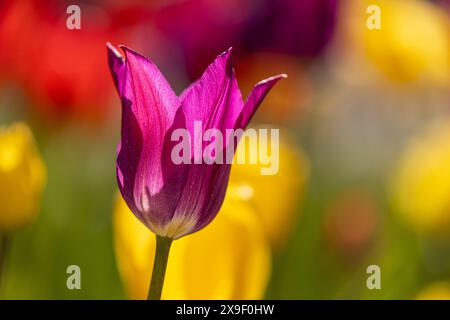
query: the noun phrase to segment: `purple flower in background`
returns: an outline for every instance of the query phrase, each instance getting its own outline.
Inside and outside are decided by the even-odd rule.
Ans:
[[[291,54],[306,58],[314,58],[322,52],[331,39],[335,28],[338,3],[338,0],[264,0],[261,5],[250,18],[245,32],[243,45],[248,50],[261,50]]]
[[[122,47],[124,58],[115,48],[108,44],[108,54],[109,64],[122,104],[122,121],[121,138],[117,161],[117,176],[119,188],[124,199],[131,210],[142,222],[157,235],[175,239],[203,228],[213,219],[221,207],[226,191],[230,170],[230,164],[224,163],[174,164],[171,154],[176,142],[172,141],[172,135],[176,129],[184,129],[195,137],[195,123],[201,121],[203,133],[209,129],[217,129],[224,133],[228,129],[244,129],[268,92],[278,80],[286,76],[280,75],[257,83],[244,104],[231,63],[231,49],[217,57],[200,78],[190,86],[179,96],[174,93],[166,79],[152,62],[129,48]]]
[[[242,30],[248,17],[256,5],[254,1],[250,0],[185,0],[183,1],[174,1],[160,10],[155,16],[155,24],[158,29],[171,39],[173,46],[179,50],[183,57],[188,75],[193,79],[197,78],[203,70],[204,66],[204,61],[208,61],[224,48],[237,45],[241,40]],[[237,52],[240,48],[236,46]]]
[[[232,45],[236,47],[236,53],[240,56],[260,51],[288,54],[302,58],[310,59],[318,57],[324,50],[332,38],[336,24],[338,4],[338,0],[187,0],[182,1],[174,1],[160,9],[155,16],[154,22],[157,29],[169,39],[173,47],[178,49],[184,61],[188,75],[192,78],[197,78],[203,69],[203,62],[210,59],[221,49]]]
[[[450,14],[450,0],[432,0],[436,3],[444,8],[447,12],[448,13]]]

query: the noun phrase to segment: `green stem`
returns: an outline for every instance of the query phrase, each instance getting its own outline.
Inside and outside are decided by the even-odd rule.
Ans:
[[[6,263],[7,253],[9,246],[10,242],[10,238],[8,234],[4,233],[0,233],[0,296],[1,294],[1,290],[3,286],[4,282],[4,276]]]
[[[155,255],[152,274],[148,296],[147,300],[160,300],[164,281],[165,275],[171,244],[173,240],[173,238],[163,237],[156,235],[156,246]]]

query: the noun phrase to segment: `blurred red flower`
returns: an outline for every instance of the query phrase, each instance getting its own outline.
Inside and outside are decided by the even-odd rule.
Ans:
[[[5,49],[0,51],[1,80],[11,80],[19,84],[31,99],[31,104],[46,115],[60,119],[62,117],[77,117],[97,119],[106,113],[106,100],[113,89],[111,85],[109,71],[104,59],[106,41],[125,41],[127,34],[118,28],[112,15],[118,13],[117,8],[99,7],[86,3],[79,4],[81,11],[81,30],[69,30],[66,26],[66,19],[70,16],[65,12],[69,4],[64,1],[50,1],[23,0],[19,1],[4,1],[0,6],[0,46]]]

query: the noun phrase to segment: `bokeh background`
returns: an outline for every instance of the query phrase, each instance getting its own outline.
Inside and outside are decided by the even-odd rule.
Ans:
[[[280,173],[273,177],[258,176],[256,166],[236,166],[232,171],[232,183],[218,221],[209,231],[182,240],[174,252],[189,252],[185,259],[171,257],[177,277],[166,297],[175,297],[184,290],[189,292],[179,297],[225,298],[326,299],[385,299],[450,298],[450,88],[449,1],[413,0],[188,0],[122,1],[116,0],[76,1],[81,10],[81,30],[66,29],[67,8],[73,1],[4,0],[0,4],[0,124],[5,128],[18,121],[22,124],[0,130],[0,233],[7,234],[10,241],[4,267],[0,297],[7,299],[119,299],[139,297],[139,288],[146,285],[136,270],[146,265],[151,247],[139,248],[151,240],[129,214],[116,198],[115,157],[120,125],[120,105],[107,65],[105,42],[124,44],[144,54],[157,64],[178,93],[199,76],[216,55],[233,45],[235,70],[245,98],[255,82],[279,72],[290,76],[278,84],[266,99],[251,126],[281,128]],[[82,273],[81,290],[67,290],[68,265],[79,265]],[[381,290],[369,290],[366,285],[368,265],[381,266]],[[374,11],[366,12],[372,4],[381,8],[381,29],[369,30],[367,23]],[[33,216],[15,224],[12,217],[25,210]],[[31,202],[25,209],[17,205]]]

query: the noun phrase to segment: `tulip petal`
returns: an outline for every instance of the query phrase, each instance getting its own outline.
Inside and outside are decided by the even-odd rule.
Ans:
[[[232,50],[231,48],[216,58],[214,62],[210,64],[200,79],[196,81],[180,95],[183,110],[185,114],[187,127],[193,136],[194,132],[193,129],[194,121],[202,121],[204,131],[210,128],[216,128],[222,130],[229,128],[233,128],[234,121],[238,117],[243,105],[241,94],[239,89],[231,62],[231,54]]]
[[[186,215],[196,215],[196,224],[191,233],[201,229],[212,221],[222,205],[225,195],[231,167],[229,163],[208,165],[204,164],[191,166],[186,186],[175,214]],[[225,129],[232,128],[231,123],[239,123],[238,128],[244,129],[269,91],[279,79],[287,77],[284,74],[269,78],[258,83],[250,94],[244,106],[239,91],[232,69],[230,68],[229,84],[231,88],[229,93],[230,97],[223,100],[226,101],[225,108],[231,108],[228,110],[224,110],[222,115],[225,119],[219,117],[214,123],[212,127],[221,129],[222,133],[225,134]],[[227,65],[219,60],[220,56],[208,69],[214,69],[218,65]],[[203,76],[210,81],[209,77],[211,70],[207,70]],[[190,103],[196,103],[191,100]]]
[[[117,175],[120,189],[123,196],[130,208],[142,222],[155,232],[157,230],[171,219],[182,190],[187,172],[186,166],[173,164],[170,158],[171,142],[171,133],[174,129],[185,126],[184,119],[179,100],[164,77],[153,63],[141,55],[127,48],[122,47],[126,58],[125,70],[122,78],[123,84],[118,83],[122,93],[122,127],[121,144],[117,162]]]
[[[177,221],[182,219],[184,223],[189,222],[189,228],[180,228],[175,232],[171,236],[176,239],[182,236],[198,231],[210,223],[216,216],[224,200],[228,183],[230,173],[231,165],[227,164],[198,164],[191,165],[186,185],[175,212],[173,221]]]
[[[213,63],[208,67],[200,79],[195,82],[181,94],[180,98],[186,119],[186,127],[193,138],[200,138],[199,134],[194,131],[194,121],[202,121],[202,133],[211,128],[219,129],[224,136],[226,129],[232,129],[243,107],[243,102],[231,64],[231,49],[217,57]],[[190,228],[177,232],[175,238],[194,232],[205,226],[215,217],[221,206],[224,198],[229,176],[230,164],[200,164],[190,165],[187,181],[174,216],[174,220],[183,218],[183,222],[189,221]],[[191,155],[195,153],[194,149],[195,141],[191,146]]]
[[[281,75],[274,76],[261,81],[256,84],[249,95],[245,103],[241,113],[236,123],[236,128],[244,129],[248,124],[265,97],[271,89],[279,80],[283,78],[287,78],[287,74],[279,74]]]
[[[122,87],[125,68],[125,62],[123,57],[120,53],[112,44],[108,42],[107,44],[108,56],[108,63],[111,73],[113,77],[114,83],[119,94],[121,97],[121,91]]]

